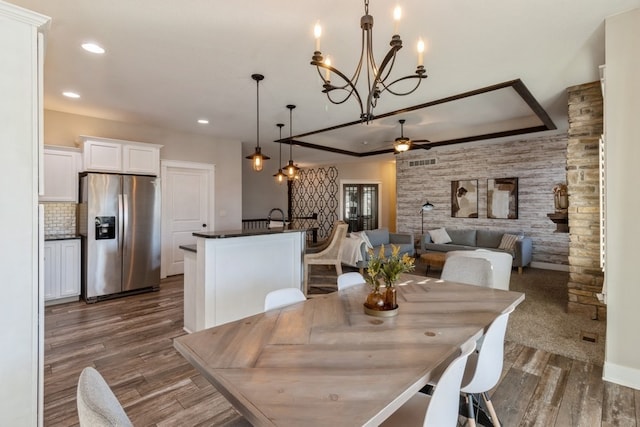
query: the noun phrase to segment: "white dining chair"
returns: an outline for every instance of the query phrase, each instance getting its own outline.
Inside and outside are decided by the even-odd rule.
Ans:
[[[104,379],[98,371],[92,367],[87,367],[82,370],[77,385],[77,395],[76,400],[80,427],[108,427],[115,426],[128,427],[133,425],[116,397]]]
[[[476,249],[478,250],[462,251],[451,251],[447,253],[447,257],[456,256],[462,256],[488,259],[491,264],[493,269],[493,288],[505,290],[509,290],[509,286],[511,277],[513,259],[512,255],[505,252],[501,252],[484,249]]]
[[[338,276],[337,281],[338,291],[342,290],[356,285],[365,283],[364,277],[358,272],[347,272],[349,273],[344,273]]]
[[[493,287],[493,272],[491,263],[487,260],[483,258],[475,258],[455,255],[447,257],[441,273],[441,279],[443,280],[468,284],[487,287]]]
[[[488,393],[497,383],[500,378],[502,372],[504,353],[504,339],[509,316],[513,310],[513,308],[507,312],[503,313],[492,322],[484,336],[481,348],[469,356],[462,381],[461,390],[467,396],[468,420],[468,426],[476,427],[476,417],[474,409],[474,398],[479,404],[479,399],[476,395],[480,395],[484,401],[492,421],[494,427],[499,427],[500,423]]]
[[[457,425],[459,410],[461,382],[468,356],[475,350],[475,342],[469,342],[462,346],[460,355],[449,364],[440,377],[434,387],[431,395],[418,392],[380,425],[387,427],[411,427],[415,426],[436,427],[453,427]]]
[[[269,292],[265,297],[264,310],[267,311],[307,300],[304,294],[299,288],[284,288]]]

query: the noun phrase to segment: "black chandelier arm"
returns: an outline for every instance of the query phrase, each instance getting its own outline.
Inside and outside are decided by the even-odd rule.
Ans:
[[[379,96],[385,89],[388,89],[384,82],[388,77],[393,65],[397,51],[402,48],[402,43],[399,36],[394,36],[390,44],[391,48],[385,56],[375,77],[374,86],[369,86],[370,89],[367,100],[367,108],[366,115],[367,121],[373,117],[372,111],[371,110],[376,107]],[[391,66],[387,72],[387,74],[383,80],[379,77],[384,73],[387,66],[391,61]],[[383,86],[382,90],[379,89],[378,84]]]
[[[364,112],[362,99],[355,85],[356,82],[351,81],[340,71],[332,66],[328,66],[324,62],[312,61],[311,64],[316,66],[319,75],[324,83],[322,92],[326,94],[330,102],[337,105],[344,103],[353,95],[356,97],[362,115]],[[342,86],[335,86],[325,79],[320,68],[323,68],[329,70],[341,78],[346,83]],[[331,92],[338,90],[347,92],[343,100],[334,100],[331,96]]]
[[[389,84],[383,84],[384,89],[380,93],[387,91],[392,94],[397,96],[401,96],[408,95],[412,93],[417,90],[421,83],[423,79],[425,79],[428,77],[424,72],[419,74],[406,76],[398,79]],[[392,90],[391,87],[397,83],[403,81],[411,79],[418,79],[417,83],[412,89],[405,92],[397,92]]]

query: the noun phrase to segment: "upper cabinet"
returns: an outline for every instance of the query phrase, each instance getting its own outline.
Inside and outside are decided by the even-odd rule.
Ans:
[[[159,175],[160,160],[160,151],[161,145],[103,138],[84,136],[80,137],[83,156],[83,170],[87,171],[110,172],[152,175],[156,176]]]
[[[61,147],[45,146],[43,153],[43,159],[44,189],[43,193],[40,197],[40,202],[77,202],[78,192],[78,173],[80,170],[81,154],[78,149],[67,147]]]

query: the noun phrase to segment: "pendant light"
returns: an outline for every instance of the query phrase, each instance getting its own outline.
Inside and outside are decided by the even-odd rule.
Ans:
[[[279,135],[280,133],[279,143],[280,147],[279,148],[279,165],[281,165],[282,140],[282,127],[285,125],[282,123],[277,123],[279,124],[275,125],[279,127]],[[277,173],[278,174],[273,175],[276,179],[276,183],[281,184],[287,177],[288,176],[283,173],[281,166]]]
[[[264,76],[260,74],[252,74],[251,78],[256,81],[257,99],[257,124],[256,128],[257,138],[256,136],[257,145],[254,153],[246,158],[252,160],[252,166],[254,171],[258,172],[262,171],[263,167],[264,160],[268,160],[271,158],[261,153],[261,148],[259,144],[259,82],[264,79]]]
[[[298,173],[299,169],[294,163],[292,157],[292,110],[297,106],[289,104],[285,107],[289,109],[290,115],[290,135],[289,142],[290,154],[290,158],[288,164],[284,167],[288,180],[293,180],[297,178]]]

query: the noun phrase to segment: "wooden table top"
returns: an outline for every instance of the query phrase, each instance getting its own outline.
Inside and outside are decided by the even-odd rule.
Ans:
[[[497,315],[520,303],[525,294],[447,282],[420,276],[404,275],[397,291],[399,314],[388,319],[364,315],[363,303],[370,289],[364,284],[181,337],[174,339],[174,347],[215,386],[254,426],[341,426],[378,425],[427,383],[434,374],[457,355],[462,344],[478,338]]]

